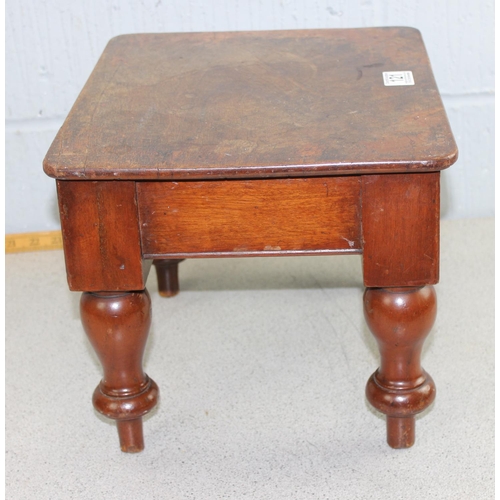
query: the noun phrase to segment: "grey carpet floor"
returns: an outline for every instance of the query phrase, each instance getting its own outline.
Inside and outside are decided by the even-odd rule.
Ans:
[[[417,443],[409,450],[392,450],[385,443],[385,420],[364,400],[365,383],[378,364],[377,346],[363,320],[361,265],[360,256],[285,258],[188,260],[180,265],[181,294],[172,299],[159,298],[153,271],[147,284],[153,300],[153,322],[145,357],[145,370],[160,386],[161,402],[144,423],[146,450],[133,456],[120,452],[114,424],[96,414],[91,405],[91,395],[102,374],[99,364],[82,330],[78,312],[79,294],[67,291],[62,251],[6,255],[6,490],[8,499],[385,499],[488,499],[494,497],[494,219],[443,221],[441,235],[441,282],[437,287],[439,316],[423,350],[423,366],[434,378],[438,391],[435,403],[417,419]]]

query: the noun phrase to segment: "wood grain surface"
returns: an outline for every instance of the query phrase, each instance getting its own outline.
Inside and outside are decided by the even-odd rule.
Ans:
[[[362,176],[362,216],[363,238],[363,274],[365,286],[369,287],[420,286],[437,283],[439,279],[439,246],[440,172],[427,173],[406,175],[402,174]]]
[[[68,283],[72,291],[115,291],[144,290],[147,273],[151,264],[142,260],[134,182],[108,181],[104,182],[86,181],[80,182],[58,181],[57,185]]]
[[[360,178],[353,176],[322,178],[179,182],[137,182],[137,193],[143,254],[145,258],[171,257],[274,255],[324,253],[357,253],[361,252],[360,231]]]
[[[197,179],[301,176],[444,169],[456,160],[457,152],[419,31],[411,28],[347,29],[261,32],[149,34],[119,36],[111,40],[48,152],[43,165],[47,174],[62,179]],[[389,88],[383,84],[382,71],[412,70],[416,85]]]

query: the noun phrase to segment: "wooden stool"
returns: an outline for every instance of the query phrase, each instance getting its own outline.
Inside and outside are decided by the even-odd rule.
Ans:
[[[144,286],[153,259],[160,278],[160,292],[170,297],[178,292],[177,263],[184,258],[201,257],[363,254],[364,315],[380,346],[381,366],[368,381],[366,393],[371,404],[387,415],[388,443],[395,448],[410,447],[414,441],[414,416],[434,401],[435,385],[420,363],[422,345],[436,316],[436,297],[432,285],[438,282],[440,171],[456,161],[457,151],[419,31],[409,28],[374,28],[366,29],[220,33],[145,34],[119,36],[110,41],[45,158],[44,172],[56,178],[69,288],[83,293],[80,306],[83,325],[102,363],[105,375],[93,395],[95,409],[117,421],[122,451],[133,452],[143,449],[142,416],[156,405],[159,387],[143,372],[142,357],[151,318],[150,298]]]

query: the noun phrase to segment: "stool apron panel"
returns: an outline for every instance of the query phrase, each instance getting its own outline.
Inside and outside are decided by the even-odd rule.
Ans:
[[[303,179],[282,179],[185,182],[137,182],[137,193],[142,249],[145,258],[208,256],[232,256],[331,253],[361,253],[360,224],[360,178],[347,176]]]

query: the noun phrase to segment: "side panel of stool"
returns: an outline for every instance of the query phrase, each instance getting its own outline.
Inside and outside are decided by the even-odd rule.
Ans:
[[[439,254],[440,176],[439,172],[426,173],[379,175],[362,175],[362,215],[363,265],[364,283],[366,287],[420,286],[437,283],[439,278]]]
[[[142,262],[135,188],[134,181],[57,181],[57,186],[66,264],[69,288],[74,291],[120,291],[141,290],[145,288],[146,278],[151,262]]]
[[[336,177],[216,181],[137,182],[139,212],[143,253],[146,258],[179,258],[197,256],[253,256],[310,254],[361,253],[360,198],[360,176],[342,176]]]

